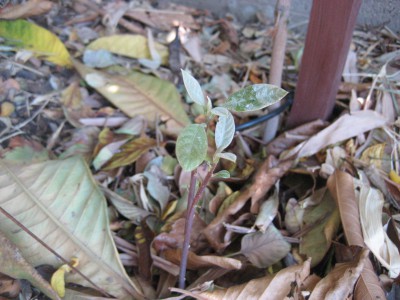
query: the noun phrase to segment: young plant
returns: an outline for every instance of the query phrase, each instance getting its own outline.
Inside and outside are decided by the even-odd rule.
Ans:
[[[231,95],[222,106],[213,108],[209,97],[205,98],[200,85],[197,80],[186,71],[182,70],[183,81],[189,97],[196,103],[203,107],[206,116],[207,124],[191,124],[184,128],[178,137],[176,145],[176,153],[178,161],[184,171],[191,172],[185,228],[184,239],[180,268],[179,283],[179,288],[183,289],[185,286],[185,278],[187,262],[189,250],[190,237],[194,216],[196,206],[212,177],[229,178],[231,174],[226,170],[222,170],[214,174],[215,169],[220,159],[225,159],[236,162],[236,155],[232,153],[223,151],[229,146],[233,139],[235,134],[235,129],[234,118],[229,110],[240,112],[252,111],[264,108],[277,102],[286,96],[287,92],[281,88],[267,84],[258,84],[246,87]],[[207,161],[207,153],[208,145],[207,136],[208,124],[215,116],[219,116],[215,129],[215,143],[217,148],[213,156],[211,161]],[[208,172],[200,184],[196,192],[197,180],[197,168],[205,162],[208,164]]]

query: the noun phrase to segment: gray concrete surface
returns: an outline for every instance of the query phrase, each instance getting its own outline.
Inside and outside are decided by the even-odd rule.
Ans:
[[[172,0],[171,2],[183,4],[190,6],[208,10],[216,15],[223,16],[228,12],[233,14],[242,21],[247,21],[254,17],[256,12],[261,12],[267,17],[273,19],[273,13],[276,0]],[[391,29],[400,33],[400,0],[363,0],[357,21],[358,25],[371,26],[387,25]],[[292,0],[292,5],[290,21],[290,26],[299,30],[305,30],[306,28],[310,10],[312,4],[312,0]],[[165,0],[158,0],[159,3],[171,1]],[[320,1],[336,1],[334,0],[317,0]]]

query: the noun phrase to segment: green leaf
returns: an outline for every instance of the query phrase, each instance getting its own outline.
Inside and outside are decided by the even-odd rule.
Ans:
[[[184,70],[181,70],[182,74],[183,81],[187,92],[190,98],[196,103],[204,107],[206,104],[205,98],[202,90],[200,85],[196,79],[188,72]]]
[[[227,109],[239,112],[244,112],[258,110],[264,108],[273,104],[279,101],[288,94],[287,92],[279,87],[267,84],[256,84],[244,88],[235,93],[231,95],[223,105]]]
[[[220,158],[226,159],[235,163],[237,158],[235,154],[228,152],[221,153],[219,152],[217,153],[215,153],[215,157]]]
[[[197,167],[204,161],[206,157],[208,144],[207,143],[207,138],[204,124],[191,124],[184,128],[180,134],[177,140],[176,147],[176,152],[177,158],[184,171],[192,171]]]
[[[125,35],[115,35],[104,37],[97,39],[87,46],[87,49],[94,50],[106,50],[113,53],[133,58],[142,59],[150,59],[152,58],[149,47],[148,39],[141,35],[123,34]],[[155,42],[155,49],[160,56],[163,64],[168,64],[168,48],[163,45],[159,43]]]
[[[0,189],[2,193],[0,200],[0,205],[32,231],[41,240],[65,258],[77,257],[80,261],[79,270],[107,292],[119,299],[134,298],[143,299],[143,295],[139,286],[134,286],[125,271],[122,265],[110,231],[106,200],[96,184],[90,170],[82,158],[78,157],[73,157],[65,160],[51,161],[27,165],[10,164],[0,159]],[[47,264],[57,267],[61,264],[57,257],[46,250],[18,226],[0,213],[0,229],[21,251],[25,259],[33,266]],[[65,281],[84,286],[92,286],[78,274],[69,274]]]
[[[235,132],[235,126],[234,119],[231,113],[227,109],[222,107],[212,109],[212,114],[218,114],[219,118],[216,125],[215,136],[215,142],[217,147],[217,151],[220,152],[229,146],[233,139]],[[221,110],[223,113],[219,114]]]
[[[43,28],[25,20],[0,20],[0,37],[5,39],[5,43],[19,49],[26,49],[34,52],[35,56],[49,61],[57,65],[68,67],[72,66],[69,53],[63,44],[56,35]]]
[[[178,131],[190,123],[190,121],[182,105],[179,94],[175,86],[169,82],[152,76],[143,74],[139,72],[129,72],[124,75],[115,74],[111,75],[105,72],[97,71],[86,66],[74,60],[74,65],[82,77],[87,81],[90,86],[94,88],[127,115],[131,117],[138,115],[142,115],[152,124],[158,118],[172,119],[175,123]],[[117,69],[119,72],[123,70]]]
[[[121,151],[115,154],[107,163],[103,169],[108,170],[123,166],[129,165],[136,161],[139,157],[145,153],[150,149],[156,146],[157,144],[156,140],[146,137],[139,137],[141,138],[134,139],[126,143],[121,147]]]
[[[230,174],[229,171],[225,170],[222,170],[214,174],[213,175],[212,177],[215,178],[230,178]]]

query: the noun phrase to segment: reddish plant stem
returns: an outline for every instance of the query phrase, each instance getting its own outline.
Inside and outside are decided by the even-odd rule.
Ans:
[[[186,271],[188,256],[190,245],[190,238],[194,217],[194,212],[195,208],[203,193],[206,187],[210,181],[217,164],[213,164],[211,168],[205,177],[203,181],[196,194],[195,195],[196,179],[196,170],[192,170],[191,177],[188,199],[188,205],[186,217],[184,237],[180,267],[179,282],[179,288],[184,290],[185,286],[185,279]]]
[[[97,285],[75,267],[71,265],[71,263],[59,254],[44,242],[37,236],[25,226],[21,223],[4,209],[0,206],[0,212],[13,222],[39,243],[58,258],[66,264],[73,270],[81,276],[91,284],[100,292],[107,297],[111,297],[106,291]]]

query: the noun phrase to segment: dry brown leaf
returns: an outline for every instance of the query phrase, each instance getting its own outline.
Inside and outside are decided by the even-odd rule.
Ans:
[[[251,211],[253,213],[257,213],[259,208],[260,201],[270,189],[289,169],[292,165],[292,161],[279,161],[271,155],[259,168],[257,172],[254,176],[254,180],[252,184],[243,188],[240,192],[240,194],[230,206],[228,207],[220,214],[207,226],[203,232],[207,238],[211,246],[215,249],[221,250],[227,246],[227,245],[224,241],[225,228],[222,223],[231,223],[236,219],[235,216],[244,206],[248,200],[252,200]]]
[[[190,251],[189,252],[187,269],[196,270],[201,268],[212,267],[218,267],[229,270],[237,270],[241,268],[243,264],[239,260],[231,258],[213,255],[204,255],[200,256]],[[182,253],[182,249],[168,249],[164,251],[163,250],[163,254],[167,260],[171,261],[172,263],[179,264],[181,260]]]
[[[305,124],[290,130],[286,131],[280,135],[267,145],[266,150],[269,155],[279,156],[283,151],[288,149],[309,138],[313,135],[325,128],[329,123],[321,120],[317,120]]]
[[[327,276],[320,280],[313,290],[309,299],[310,300],[328,299],[331,300],[347,299],[348,295],[352,293],[354,286],[362,271],[364,267],[364,263],[368,260],[368,255],[369,251],[365,249],[361,253],[357,261],[348,262],[348,263],[337,264],[331,272]]]
[[[340,215],[343,228],[348,244],[361,247],[365,247],[363,237],[361,231],[361,226],[359,218],[359,210],[354,190],[353,177],[344,172],[336,171],[328,180],[327,185],[331,193],[335,199],[339,208]],[[379,283],[379,281],[375,273],[371,262],[367,259],[364,269],[361,274],[355,289],[354,296],[355,294],[354,300],[385,299],[385,295]]]
[[[184,236],[185,220],[184,218],[179,218],[166,226],[162,233],[155,237],[153,245],[157,252],[162,251],[169,249],[182,248]],[[203,248],[206,244],[204,237],[201,233],[205,226],[204,221],[195,213],[192,230],[191,232],[190,247],[193,252],[196,252]]]
[[[357,136],[362,133],[369,131],[373,129],[385,126],[386,122],[386,118],[374,111],[368,110],[354,112],[352,115],[346,114],[342,116],[326,128],[314,135],[308,140],[298,145],[293,149],[285,153],[282,157],[285,158],[296,156],[298,158],[309,156],[315,154],[325,147],[348,139]]]
[[[197,30],[199,29],[199,25],[195,21],[192,15],[179,11],[172,11],[158,10],[154,9],[148,10],[138,8],[134,8],[129,10],[124,15],[128,17],[138,21],[151,27],[166,31],[172,30],[174,26],[180,25],[186,27]]]
[[[0,15],[0,19],[12,20],[13,19],[21,19],[44,14],[51,10],[53,4],[51,1],[43,0],[30,0],[22,4],[8,6],[2,9]]]
[[[252,280],[244,284],[233,286],[227,289],[216,289],[211,292],[202,292],[195,296],[195,298],[200,299],[230,300],[230,299],[263,300],[269,300],[284,299],[291,292],[293,282],[299,287],[309,274],[310,270],[310,258],[301,265],[293,266],[284,269],[280,271],[274,276],[268,275],[264,277]]]

